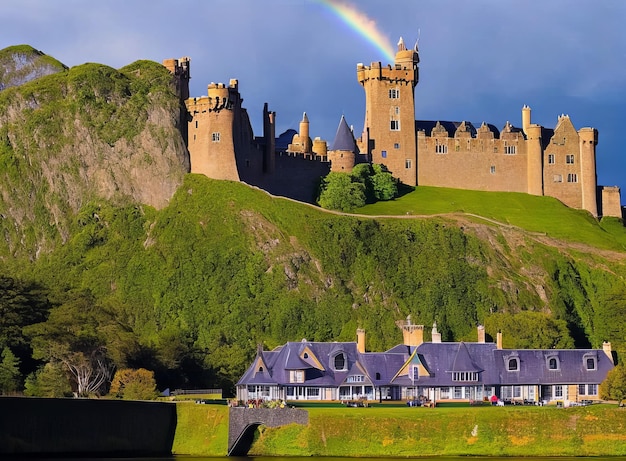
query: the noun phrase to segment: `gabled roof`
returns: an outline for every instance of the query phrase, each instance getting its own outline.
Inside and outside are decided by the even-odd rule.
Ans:
[[[463,371],[479,373],[479,383],[497,384],[498,371],[494,369],[494,357],[493,352],[496,348],[496,343],[475,343],[445,342],[437,343],[427,342],[420,345],[417,350],[425,367],[429,370],[430,376],[419,377],[419,385],[444,386],[460,385],[453,380],[453,372]]]
[[[476,137],[477,131],[476,126],[480,126],[483,124],[477,124],[477,125],[467,121],[462,122],[454,121],[421,120],[415,120],[415,127],[416,131],[424,131],[427,136],[431,136],[432,129],[438,124],[445,129],[449,137],[454,137],[457,130],[463,123],[471,135],[472,137]],[[494,134],[494,138],[499,138],[500,134],[499,130],[493,124],[485,124],[488,129]]]
[[[455,356],[453,361],[452,366],[448,371],[455,372],[480,372],[484,370],[476,365],[473,360],[465,343],[461,342],[458,346],[457,352]]]

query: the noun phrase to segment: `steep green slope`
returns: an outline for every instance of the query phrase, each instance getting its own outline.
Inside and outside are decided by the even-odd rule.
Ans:
[[[56,298],[76,287],[91,290],[100,305],[131,330],[142,347],[126,354],[126,362],[143,364],[148,350],[153,351],[150,366],[161,370],[160,379],[170,379],[166,371],[178,369],[181,378],[192,380],[196,369],[181,371],[188,359],[210,372],[202,378],[227,385],[240,376],[259,343],[271,348],[288,340],[354,340],[356,327],[366,328],[369,350],[383,350],[402,341],[394,322],[410,314],[413,319],[428,326],[436,321],[444,339],[475,340],[475,324],[484,323],[490,336],[502,328],[506,347],[543,347],[600,346],[603,340],[612,341],[615,349],[622,349],[626,300],[624,254],[615,252],[609,258],[579,251],[579,247],[550,246],[521,230],[474,223],[454,217],[402,219],[376,219],[339,216],[305,205],[271,197],[241,184],[210,180],[202,176],[188,175],[168,206],[160,211],[141,206],[113,207],[102,201],[83,207],[73,223],[67,243],[34,262],[23,275],[57,291]]]

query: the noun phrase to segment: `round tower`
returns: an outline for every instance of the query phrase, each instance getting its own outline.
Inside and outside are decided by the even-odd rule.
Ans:
[[[309,136],[309,121],[306,112],[304,112],[303,117],[299,125],[299,130],[300,142],[302,143],[303,153],[309,153],[312,151],[311,140]]]
[[[543,195],[543,172],[542,145],[541,141],[542,129],[540,125],[531,123],[531,110],[529,106],[525,105],[522,109],[522,124],[523,130],[526,135],[527,167],[527,193],[534,195]]]
[[[342,116],[336,134],[332,147],[327,153],[328,160],[331,164],[331,171],[336,172],[351,172],[355,164],[357,148],[355,140],[352,132],[348,126],[344,116]]]
[[[528,105],[524,105],[522,109],[522,127],[523,131],[527,134],[527,130],[531,123],[531,109]]]
[[[581,170],[582,208],[590,212],[594,217],[598,217],[597,198],[596,156],[596,147],[598,140],[598,130],[588,127],[578,130],[580,147]]]

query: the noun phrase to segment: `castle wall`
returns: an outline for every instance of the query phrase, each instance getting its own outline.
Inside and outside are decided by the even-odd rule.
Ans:
[[[601,205],[600,212],[602,216],[623,218],[622,212],[620,192],[620,188],[616,186],[604,186],[600,188],[601,190]]]
[[[489,191],[527,192],[527,163],[526,144],[524,140],[482,139],[467,137],[463,138],[437,137],[429,137],[422,130],[418,135],[418,185]],[[504,154],[505,143],[509,146],[515,146],[515,154]]]

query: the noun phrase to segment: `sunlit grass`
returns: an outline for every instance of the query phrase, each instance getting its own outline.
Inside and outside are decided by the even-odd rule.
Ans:
[[[354,212],[372,216],[379,215],[405,216],[410,215],[430,215],[454,213],[464,213],[470,215],[475,215],[501,223],[522,228],[528,231],[541,233],[551,237],[574,242],[579,242],[605,249],[626,250],[626,230],[619,219],[612,218],[600,222],[585,211],[569,208],[554,198],[534,196],[522,193],[473,191],[419,186],[413,191],[393,201],[370,204]]]

